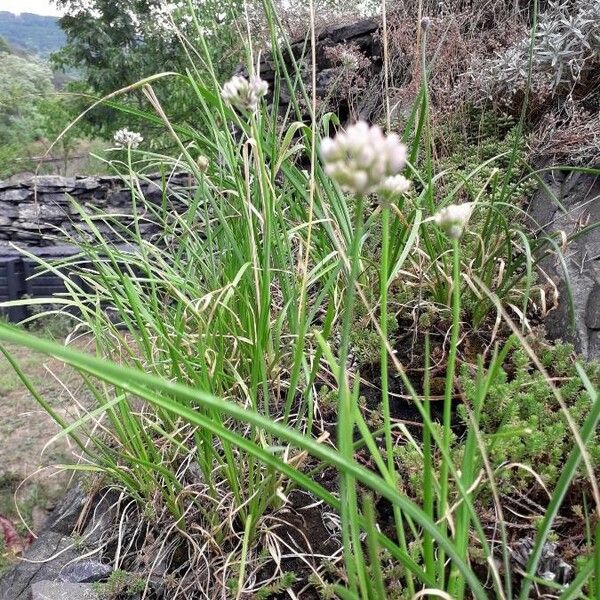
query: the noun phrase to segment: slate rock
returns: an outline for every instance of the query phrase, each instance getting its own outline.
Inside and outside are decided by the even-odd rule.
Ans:
[[[36,187],[38,191],[47,189],[49,192],[54,188],[74,188],[77,184],[75,178],[71,177],[64,177],[57,175],[44,175],[35,177],[32,182],[32,185]]]
[[[62,570],[59,578],[61,582],[78,583],[92,583],[105,581],[109,577],[113,570],[111,566],[94,560],[81,560],[68,565]]]
[[[10,189],[0,192],[0,199],[4,201],[23,201],[33,197],[33,190],[26,188],[19,188],[15,189]]]
[[[24,221],[29,221],[35,219],[61,221],[65,218],[65,211],[63,207],[39,203],[28,203],[19,205],[18,210],[18,217]]]
[[[590,292],[587,301],[586,307],[585,322],[588,328],[594,330],[600,330],[600,283],[596,282]]]
[[[13,234],[12,239],[18,241],[27,242],[33,244],[39,244],[40,240],[41,242],[43,235],[39,232],[39,228],[36,224],[35,229],[27,230],[16,229]]]
[[[13,226],[21,230],[25,230],[27,232],[40,232],[43,230],[49,230],[48,226],[42,222],[32,221],[24,221],[21,220],[13,222]]]
[[[87,494],[82,490],[80,482],[71,487],[54,508],[51,514],[45,524],[44,531],[48,530],[66,535],[71,535],[78,523],[83,508],[87,500]]]
[[[69,195],[65,192],[54,192],[50,193],[38,194],[38,202],[46,204],[59,204],[66,205],[70,204],[71,200]]]
[[[84,190],[88,191],[97,189],[101,185],[98,179],[93,177],[76,177],[76,186],[77,190]]]
[[[13,203],[5,202],[0,202],[0,216],[7,218],[16,218],[18,215],[18,205]]]
[[[32,600],[32,594],[31,587],[33,583],[46,580],[56,581],[63,567],[80,556],[73,546],[73,540],[69,537],[52,531],[48,531],[39,537],[27,550],[24,555],[25,561],[18,563],[5,574],[0,581],[0,600]]]
[[[69,583],[50,581],[45,580],[34,583],[32,587],[32,600],[100,600],[100,596],[92,584]]]
[[[546,185],[533,194],[528,211],[534,225],[534,232],[544,236],[562,234],[575,237],[569,244],[564,254],[564,262],[568,271],[568,279],[563,270],[562,263],[553,256],[546,257],[540,263],[541,268],[552,278],[559,292],[559,305],[549,313],[544,324],[550,339],[572,342],[579,353],[589,360],[600,359],[600,274],[600,227],[590,227],[581,234],[582,227],[600,222],[600,177],[585,173],[574,173],[555,171],[544,173],[543,178]],[[570,287],[573,299],[574,316],[571,312],[568,287]]]

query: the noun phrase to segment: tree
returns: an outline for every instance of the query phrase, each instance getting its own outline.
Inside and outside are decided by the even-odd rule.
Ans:
[[[190,59],[178,34],[182,34],[192,45],[199,45],[198,31],[193,22],[186,1],[170,2],[167,10],[165,0],[56,0],[58,5],[67,12],[59,21],[68,38],[65,47],[52,58],[61,69],[75,68],[82,73],[84,85],[77,86],[78,91],[101,97],[157,73],[167,71],[183,72],[190,67]],[[242,55],[234,49],[241,48],[239,35],[234,24],[241,14],[242,0],[194,0],[194,9],[201,31],[215,58],[215,64],[225,73],[230,72]],[[175,111],[174,118],[189,118],[193,112],[189,99],[189,89],[183,89],[180,82],[173,78],[153,84],[160,100],[168,99],[168,110]],[[123,124],[110,112],[99,109],[90,114],[90,122],[107,135]],[[128,95],[128,100],[140,108],[145,104],[140,92]],[[202,69],[202,63],[198,60],[195,68]],[[126,124],[132,124],[129,116]]]
[[[30,59],[23,58],[12,54],[0,53],[0,144],[24,143],[42,135],[43,125],[43,118],[39,109],[44,96],[50,94],[54,91],[51,70],[46,64]]]
[[[11,53],[11,49],[8,43],[5,39],[4,37],[0,36],[0,53],[6,53],[10,54]]]

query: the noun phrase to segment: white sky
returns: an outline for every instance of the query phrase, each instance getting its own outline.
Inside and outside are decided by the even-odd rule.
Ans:
[[[43,15],[58,15],[60,14],[55,5],[51,0],[0,0],[0,11],[7,11],[17,13],[26,12]]]

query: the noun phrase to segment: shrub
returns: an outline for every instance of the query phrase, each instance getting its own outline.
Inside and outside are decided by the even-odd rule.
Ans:
[[[486,61],[482,68],[473,73],[472,81],[491,100],[503,103],[508,106],[521,105],[526,92],[531,94],[533,108],[539,111],[541,107],[546,106],[556,97],[563,102],[579,87],[578,96],[582,96],[582,89],[594,90],[597,70],[600,66],[600,0],[550,0],[544,12],[539,15],[539,23],[532,42],[527,36],[494,58]],[[529,62],[533,71],[529,80]]]

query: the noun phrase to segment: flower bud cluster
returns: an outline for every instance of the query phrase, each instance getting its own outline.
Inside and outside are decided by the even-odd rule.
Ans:
[[[209,160],[206,156],[202,155],[201,155],[197,157],[196,162],[198,169],[201,173],[205,173],[208,171],[209,165],[210,164]]]
[[[240,109],[245,110],[255,111],[258,106],[259,100],[267,94],[268,90],[268,83],[257,76],[252,76],[249,81],[245,77],[239,76],[233,76],[229,81],[224,84],[221,95],[225,101]]]
[[[389,201],[394,197],[405,193],[410,189],[411,183],[409,180],[402,175],[395,175],[385,179],[377,190],[378,195],[385,201]]]
[[[126,149],[127,148],[136,149],[144,139],[139,133],[128,130],[127,127],[119,130],[114,134],[113,139],[114,142],[117,147]]]
[[[335,138],[324,138],[321,145],[321,154],[325,163],[325,172],[345,190],[358,195],[362,195],[377,192],[385,196],[400,191],[406,191],[407,183],[404,177],[398,178],[400,171],[405,167],[407,154],[405,146],[396,134],[385,135],[378,126],[369,126],[365,121],[359,121],[344,132],[337,134]]]
[[[474,207],[474,202],[469,202],[458,205],[454,204],[448,205],[440,210],[432,219],[446,232],[448,236],[454,239],[459,239],[462,235],[465,228],[472,214]]]

